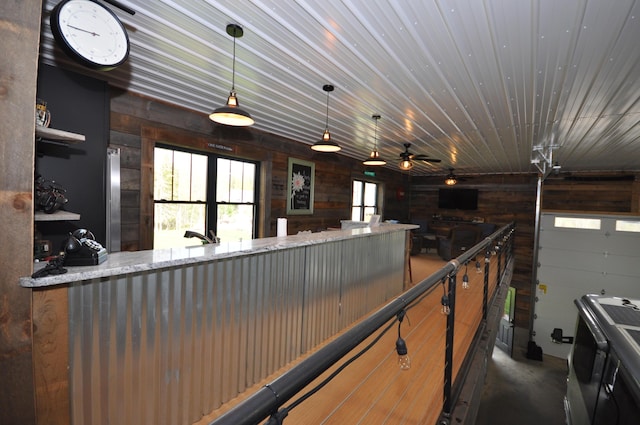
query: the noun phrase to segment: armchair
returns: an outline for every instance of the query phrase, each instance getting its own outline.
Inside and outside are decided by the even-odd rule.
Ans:
[[[480,235],[480,229],[474,225],[460,225],[450,229],[448,237],[439,239],[438,250],[439,256],[444,260],[448,261],[462,254],[467,249],[478,243]]]

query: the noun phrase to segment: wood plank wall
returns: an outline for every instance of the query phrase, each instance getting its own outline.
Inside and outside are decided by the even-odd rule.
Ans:
[[[486,222],[504,225],[512,221],[516,222],[515,249],[515,265],[512,286],[517,289],[515,326],[529,328],[535,224],[535,210],[537,174],[519,175],[471,176],[460,182],[456,187],[479,188],[478,211],[454,211],[438,209],[438,188],[443,186],[441,177],[413,177],[410,196],[411,200],[410,214],[411,218],[430,219],[435,214],[458,217],[468,221],[478,216]],[[603,173],[585,173],[562,173],[548,177],[543,184],[542,209],[561,211],[611,213],[638,213],[640,209],[638,203],[640,195],[640,173],[611,172]]]
[[[16,2],[3,2],[0,23],[0,53],[3,59],[0,68],[0,112],[3,122],[0,126],[0,213],[0,243],[3,248],[0,260],[0,424],[34,424],[36,420],[35,390],[33,384],[33,334],[31,316],[31,292],[18,286],[18,278],[32,273],[33,245],[33,204],[35,123],[33,118],[38,62],[38,51],[42,5],[40,1]]]
[[[289,216],[289,234],[302,230],[317,230],[340,225],[340,219],[348,219],[352,177],[362,178],[364,169],[360,162],[339,155],[314,153],[307,145],[250,129],[236,129],[213,125],[204,113],[189,110],[114,89],[111,98],[111,120],[110,147],[121,147],[122,197],[122,250],[150,249],[148,239],[140,236],[149,233],[149,228],[141,225],[141,200],[144,193],[141,189],[141,153],[143,129],[172,138],[163,142],[195,147],[203,140],[233,148],[233,156],[259,161],[266,170],[264,174],[265,210],[261,236],[275,235],[276,218],[286,216],[286,181],[287,159],[291,156],[316,163],[316,186],[314,212],[313,216]],[[414,177],[388,169],[376,169],[380,182],[384,182],[386,191],[384,218],[408,222],[412,219],[431,218],[434,214],[449,215],[469,219],[477,217],[502,226],[514,220],[517,226],[515,241],[515,267],[512,285],[517,289],[516,312],[516,325],[527,328],[529,322],[535,222],[537,174],[474,176],[461,181],[457,187],[476,187],[480,189],[478,210],[466,212],[439,210],[437,206],[437,188],[444,187],[441,177]],[[640,211],[640,173],[560,173],[545,180],[542,209],[590,212],[630,213]]]
[[[315,198],[313,215],[302,215],[288,216],[288,228],[290,235],[302,230],[314,231],[340,226],[340,220],[350,219],[351,185],[352,178],[365,179],[364,173],[365,168],[360,162],[340,155],[317,153],[304,144],[261,132],[253,128],[232,128],[213,124],[205,114],[188,110],[114,89],[111,98],[111,116],[110,147],[121,149],[122,250],[150,249],[148,235],[141,223],[141,217],[145,217],[144,205],[150,195],[142,185],[145,177],[141,171],[143,145],[154,139],[143,134],[156,134],[160,142],[194,148],[260,162],[262,169],[264,200],[263,221],[259,237],[275,235],[277,217],[286,217],[286,176],[289,156],[315,162]],[[408,175],[388,169],[376,169],[376,180],[386,187],[384,205],[384,219],[397,219],[404,222],[407,218],[408,199],[398,200],[396,194],[400,190],[407,191]],[[314,135],[314,129],[310,129],[309,134]]]

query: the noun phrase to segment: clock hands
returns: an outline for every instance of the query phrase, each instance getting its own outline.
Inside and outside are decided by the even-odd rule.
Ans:
[[[91,34],[93,36],[99,36],[101,35],[92,31],[86,30],[82,28],[77,27],[72,25],[66,25],[70,28],[76,29],[76,30]]]

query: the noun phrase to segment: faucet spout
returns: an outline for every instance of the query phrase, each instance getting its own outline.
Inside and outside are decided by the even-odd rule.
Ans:
[[[199,239],[201,240],[203,244],[211,244],[216,243],[215,241],[210,238],[204,235],[194,231],[187,230],[184,235],[185,238],[190,238],[194,237]]]

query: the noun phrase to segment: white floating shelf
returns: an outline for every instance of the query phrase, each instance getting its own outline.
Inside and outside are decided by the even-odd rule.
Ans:
[[[74,221],[80,219],[80,214],[75,213],[62,210],[58,210],[53,213],[49,214],[41,211],[36,211],[34,215],[35,221]]]
[[[81,134],[73,133],[69,132],[36,125],[35,131],[36,137],[48,140],[57,141],[61,141],[69,143],[80,143],[85,141],[85,136]]]

